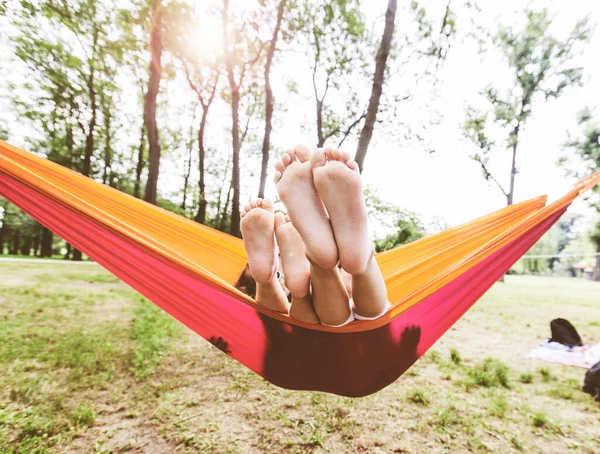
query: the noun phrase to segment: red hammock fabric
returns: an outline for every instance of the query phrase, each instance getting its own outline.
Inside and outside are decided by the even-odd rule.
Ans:
[[[479,297],[510,268],[564,212],[566,207],[543,219],[523,234],[454,280],[381,327],[366,331],[339,333],[312,330],[269,317],[213,283],[199,278],[183,267],[148,248],[133,244],[122,234],[99,224],[5,173],[0,170],[0,193],[57,234],[94,259],[101,265],[227,354],[276,385],[290,389],[323,391],[353,397],[364,396],[377,391],[393,382],[436,342],[443,333],[470,308]]]

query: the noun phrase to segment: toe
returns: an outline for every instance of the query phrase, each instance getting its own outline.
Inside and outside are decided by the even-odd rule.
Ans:
[[[341,158],[341,153],[339,149],[332,149],[331,154],[334,160],[340,160]]]
[[[347,163],[351,160],[351,155],[346,151],[341,151],[340,154],[340,160]]]
[[[311,159],[311,165],[313,168],[325,166],[327,160],[326,157],[326,150],[322,149],[318,149],[312,154]]]
[[[261,200],[261,207],[266,210],[273,211],[274,209],[274,202],[270,199],[258,199]]]
[[[281,160],[284,166],[284,168],[287,168],[295,159],[295,155],[294,150],[287,150],[282,156]]]
[[[347,165],[350,169],[354,171],[359,172],[359,168],[358,164],[353,160],[351,159],[347,161]]]
[[[251,207],[250,204],[245,204],[244,207],[244,211],[246,214],[249,210],[250,212]]]
[[[299,144],[295,146],[295,152],[296,156],[300,162],[305,162],[310,160],[312,152],[311,151],[309,147],[303,144]]]
[[[261,198],[257,198],[256,201],[257,206],[261,208],[263,208],[263,199]]]
[[[323,149],[326,159],[326,160],[330,160],[334,159],[332,154],[333,150],[332,148],[328,146],[329,147],[325,147],[324,150]]]
[[[251,208],[253,209],[257,208],[257,204],[256,201],[251,201],[250,204]]]
[[[274,224],[276,228],[283,224],[287,223],[286,222],[285,216],[281,213],[276,213],[275,217]]]

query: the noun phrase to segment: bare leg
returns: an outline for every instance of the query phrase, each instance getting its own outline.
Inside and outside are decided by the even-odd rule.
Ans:
[[[314,183],[318,194],[321,198],[329,215],[339,253],[341,265],[349,273],[353,275],[364,273],[373,251],[373,247],[368,236],[367,215],[366,209],[362,195],[362,185],[357,163],[350,159],[350,154],[334,149],[328,148],[324,150],[316,150],[311,157],[311,161]]]
[[[311,279],[313,303],[316,313],[323,324],[333,326],[337,326],[343,324],[349,319],[351,312],[348,294],[339,269],[335,267],[331,269],[326,269],[319,267],[316,263],[311,263]]]
[[[280,251],[281,263],[284,275],[285,284],[292,295],[292,301],[289,313],[292,318],[308,323],[319,323],[319,319],[314,309],[310,293],[310,264],[306,256],[306,248],[300,236],[289,219],[282,214],[278,213],[275,217],[275,232]]]
[[[316,150],[311,159],[315,185],[328,211],[339,251],[341,264],[344,270],[352,275],[352,286],[349,292],[352,296],[356,310],[356,314],[365,317],[375,317],[384,312],[387,304],[387,292],[384,281],[377,263],[373,256],[373,247],[368,237],[367,215],[362,193],[362,184],[357,164],[351,159],[348,153],[333,149]]]
[[[303,298],[309,294],[310,286],[310,264],[306,256],[306,248],[300,236],[292,223],[283,214],[279,213],[275,216],[275,233],[280,252],[281,264],[285,278],[285,284],[295,298]]]
[[[285,293],[275,273],[268,282],[262,283],[256,283],[256,300],[261,306],[278,312],[287,313],[289,312],[290,306]]]
[[[316,313],[312,301],[312,296],[308,294],[302,298],[297,298],[293,296],[289,313],[290,316],[295,319],[306,323],[317,324],[320,322],[319,318]]]
[[[388,303],[387,296],[387,291],[384,280],[379,267],[374,257],[372,256],[364,272],[360,274],[352,276],[352,296],[356,314],[365,317],[377,317],[383,313]]]
[[[276,252],[274,226],[274,210],[273,201],[258,199],[245,207],[241,214],[240,228],[242,233],[247,254],[250,273],[256,282],[257,288],[256,299],[258,303],[270,309],[281,312],[288,312],[289,305],[284,291],[276,276]]]
[[[276,170],[275,181],[280,197],[287,209],[290,218],[305,244],[308,257],[320,266],[326,269],[332,269],[338,262],[338,252],[330,222],[326,211],[313,182],[310,159],[310,150],[304,146],[297,146],[295,150],[288,150],[275,165]]]

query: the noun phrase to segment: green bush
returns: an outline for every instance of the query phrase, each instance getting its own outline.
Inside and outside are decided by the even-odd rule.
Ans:
[[[467,385],[468,387],[473,386],[485,387],[487,388],[501,386],[507,388],[511,387],[509,386],[508,367],[501,362],[492,358],[488,358],[466,371],[469,378]]]

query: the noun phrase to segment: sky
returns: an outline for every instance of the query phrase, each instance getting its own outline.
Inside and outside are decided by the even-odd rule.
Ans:
[[[377,127],[365,163],[364,180],[366,185],[378,190],[386,201],[417,213],[426,224],[435,219],[442,219],[447,225],[456,225],[501,208],[506,204],[506,199],[496,186],[485,181],[479,166],[468,157],[473,148],[463,138],[460,126],[464,120],[466,106],[482,102],[478,93],[490,84],[508,86],[511,80],[506,63],[494,52],[479,54],[477,44],[463,36],[472,27],[469,22],[472,16],[461,1],[453,0],[460,32],[438,74],[438,82],[435,92],[415,97],[414,103],[401,111],[406,117],[398,120],[425,122],[430,112],[422,103],[429,97],[440,116],[439,124],[426,127],[426,143],[411,142],[400,143]],[[576,131],[576,114],[585,106],[599,108],[600,77],[600,29],[597,28],[580,61],[585,70],[583,87],[567,89],[560,99],[534,105],[532,119],[523,131],[517,160],[518,170],[515,193],[515,203],[545,193],[552,199],[560,197],[571,188],[573,182],[556,163],[563,153],[562,146],[567,137],[567,130]],[[272,139],[273,148],[286,149],[297,143],[313,144],[315,140],[305,126],[314,122],[314,101],[310,97],[310,73],[307,56],[290,53],[281,56],[273,71],[274,90],[280,109],[276,114],[276,126]],[[600,2],[581,0],[540,0],[526,3],[533,8],[547,7],[555,16],[553,31],[557,36],[566,36],[578,19],[589,13],[594,23],[600,23]],[[525,3],[517,0],[481,1],[482,10],[477,16],[477,23],[485,29],[494,30],[500,24],[523,23]],[[230,153],[230,140],[223,128],[230,121],[227,106],[215,106],[209,121],[209,141],[225,154]],[[183,160],[174,158],[162,161],[159,187],[166,193],[175,192],[182,184]],[[375,25],[373,33],[379,38],[388,0],[370,0],[363,3],[368,22]],[[491,164],[494,173],[504,183],[508,179],[510,168],[508,154],[500,151]],[[190,91],[183,86],[170,88],[169,103],[183,106],[190,103]],[[443,0],[421,0],[432,17],[442,18],[447,2]],[[213,49],[221,36],[209,27],[198,36],[206,42],[198,49]],[[12,121],[11,141],[22,147],[29,129]],[[137,90],[125,91],[120,102],[131,107],[132,114],[137,112]],[[286,84],[292,78],[308,96],[285,96]],[[403,10],[399,6],[396,35],[401,33],[406,19]],[[590,211],[584,201],[574,203],[573,211],[590,215]],[[180,123],[187,132],[191,118],[184,116],[169,119],[175,124]],[[277,196],[270,172],[266,193],[269,197]],[[349,139],[343,146],[353,154],[357,143]],[[0,58],[10,53],[6,46],[0,42]],[[126,132],[121,140],[136,140],[137,135]],[[257,192],[252,186],[242,197],[247,198]],[[198,0],[198,8],[204,8],[210,1]],[[436,150],[433,154],[426,151],[426,145]],[[18,74],[17,67],[11,64],[11,72]],[[369,87],[364,87],[365,94],[368,98]]]

